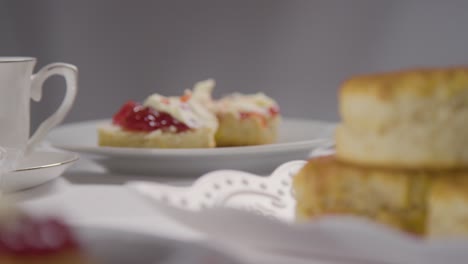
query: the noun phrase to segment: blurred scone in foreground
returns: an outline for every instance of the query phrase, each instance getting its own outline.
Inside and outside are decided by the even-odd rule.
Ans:
[[[468,237],[468,170],[458,171],[448,177],[439,177],[433,180],[429,197],[428,198],[428,203],[430,207],[427,224],[428,226],[428,235],[432,237]]]
[[[423,171],[415,172],[400,170],[376,169],[348,164],[338,161],[333,155],[311,159],[293,180],[297,202],[296,212],[299,219],[305,219],[317,217],[326,214],[350,214],[361,215],[377,221],[412,233],[423,234],[425,230],[425,224],[426,206],[425,199],[428,188],[428,175]]]
[[[0,264],[89,264],[90,262],[72,229],[66,223],[59,219],[52,217],[33,217],[20,212],[1,201],[0,204]]]
[[[354,77],[344,83],[340,95],[340,112],[342,116],[342,123],[336,131],[336,154],[328,157],[317,157],[310,160],[294,178],[293,186],[295,190],[297,201],[297,219],[313,219],[326,215],[345,214],[365,217],[410,233],[434,237],[468,236],[468,68],[439,69],[421,69]]]
[[[342,85],[339,97],[340,109],[342,123],[337,130],[336,137],[336,151],[340,159],[355,163],[361,163],[385,167],[424,168],[436,168],[434,169],[468,167],[468,68],[421,69],[361,76],[350,79]]]

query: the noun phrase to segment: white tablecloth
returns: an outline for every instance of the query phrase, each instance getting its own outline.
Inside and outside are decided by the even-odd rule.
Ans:
[[[108,174],[105,169],[82,157],[77,163],[66,172],[62,177],[34,188],[11,194],[10,198],[18,201],[20,206],[33,213],[42,214],[59,214],[72,223],[82,225],[91,225],[118,226],[124,228],[135,229],[176,238],[186,239],[197,238],[197,233],[177,223],[161,214],[138,195],[121,185],[126,182],[133,180],[154,180],[176,184],[189,184],[191,180],[183,179],[169,179],[162,177],[140,177],[132,175],[126,176]]]
[[[165,182],[175,185],[188,185],[195,179],[167,177],[161,176],[111,175],[103,168],[83,157],[65,173],[63,177],[36,187],[9,195],[11,199],[16,200],[21,207],[34,214],[60,215],[73,224],[81,226],[92,226],[113,227],[184,240],[201,239],[201,235],[195,231],[184,226],[165,216],[152,206],[144,199],[137,194],[121,185],[125,182],[135,180],[143,180]],[[294,260],[284,256],[273,256],[246,250],[244,258],[249,263],[294,263],[298,264],[303,263],[317,264],[326,262],[318,262],[310,260]]]

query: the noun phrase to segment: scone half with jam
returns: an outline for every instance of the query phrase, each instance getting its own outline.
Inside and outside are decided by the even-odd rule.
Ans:
[[[112,123],[98,128],[98,144],[101,146],[122,147],[143,148],[212,148],[216,146],[215,138],[215,134],[218,127],[218,122],[215,115],[203,105],[203,99],[211,99],[211,90],[210,86],[202,85],[196,84],[194,91],[186,91],[184,95],[179,97],[175,96],[168,97],[157,94],[150,95],[142,104],[130,101],[123,105],[121,108],[113,117]]]

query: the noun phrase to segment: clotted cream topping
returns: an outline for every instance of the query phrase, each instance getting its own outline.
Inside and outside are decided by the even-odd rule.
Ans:
[[[182,100],[178,97],[165,97],[158,94],[154,94],[147,98],[143,105],[152,108],[159,112],[163,112],[168,114],[178,121],[185,124],[191,128],[196,128],[204,126],[217,126],[217,122],[214,116],[202,107],[199,103],[192,99]]]

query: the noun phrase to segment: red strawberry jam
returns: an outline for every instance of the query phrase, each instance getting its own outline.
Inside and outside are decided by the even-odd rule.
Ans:
[[[253,112],[242,112],[240,113],[240,117],[241,119],[254,118],[258,118],[261,122],[262,125],[265,126],[267,125],[267,117],[264,115],[259,113]],[[279,114],[279,108],[277,107],[270,107],[268,110],[268,112],[271,117],[275,117],[276,116]]]
[[[240,115],[242,119],[248,118],[251,117],[263,117],[263,115],[259,113],[253,112],[241,112]],[[273,106],[269,108],[268,109],[268,114],[273,117],[278,115],[280,111],[279,108],[280,107]]]
[[[5,254],[23,256],[31,256],[53,254],[63,250],[78,249],[79,247],[70,229],[64,223],[59,220],[54,218],[44,219],[35,219],[25,216],[20,216],[20,218],[14,222],[5,224],[0,230],[0,255]]]
[[[278,106],[273,106],[268,109],[269,113],[271,116],[275,116],[279,114],[280,110]]]
[[[146,107],[133,101],[129,101],[121,107],[121,109],[114,115],[113,120],[113,124],[121,126],[124,130],[143,132],[149,132],[154,131],[160,129],[164,131],[169,130],[170,127],[174,127],[177,133],[186,131],[190,129],[187,125],[175,119],[169,114],[164,112],[160,112],[150,107]]]

